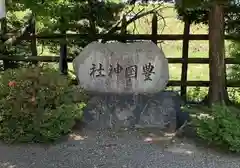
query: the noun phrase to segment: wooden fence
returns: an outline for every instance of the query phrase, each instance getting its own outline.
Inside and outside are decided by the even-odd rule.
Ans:
[[[127,22],[125,17],[123,20],[122,25],[119,29],[121,30],[121,34],[118,35],[106,34],[105,35],[99,34],[92,36],[93,40],[103,39],[104,41],[115,40],[125,42],[137,40],[150,40],[157,44],[159,40],[183,40],[182,54],[182,58],[168,58],[169,64],[182,64],[181,76],[181,80],[170,80],[167,86],[181,86],[181,95],[185,100],[187,86],[198,86],[205,87],[209,86],[209,81],[187,81],[188,64],[209,64],[209,58],[189,58],[188,49],[189,51],[189,40],[208,40],[208,34],[190,34],[190,24],[187,20],[185,21],[184,30],[183,34],[174,34],[176,35],[163,34],[159,35],[157,32],[158,28],[157,15],[153,15],[152,22],[152,34],[140,34],[134,35],[130,34],[126,34]],[[66,39],[84,39],[90,36],[86,34],[51,34],[49,35],[35,34],[35,21],[31,19],[30,23],[31,23],[29,27],[30,33],[22,35],[21,37],[18,37],[18,40],[30,40],[31,46],[32,56],[28,57],[20,57],[4,55],[0,55],[0,60],[9,61],[14,61],[37,62],[59,62],[60,71],[65,74],[67,71],[67,62],[71,62],[73,60],[67,57],[67,46]],[[43,39],[48,40],[57,39],[61,39],[60,44],[60,56],[37,56],[36,43],[38,39]],[[240,60],[238,60],[231,58],[226,58],[226,64],[240,64]],[[228,81],[227,84],[228,87],[240,87],[240,82],[234,82]],[[224,39],[232,40],[236,40],[240,39],[239,37],[235,37],[226,35]],[[10,34],[4,31],[3,38],[7,39],[13,35]]]

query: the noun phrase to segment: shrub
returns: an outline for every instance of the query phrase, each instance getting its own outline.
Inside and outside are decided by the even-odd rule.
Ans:
[[[86,96],[82,90],[76,86],[70,86],[70,80],[68,77],[61,75],[54,69],[52,69],[47,66],[35,67],[14,69],[3,72],[0,77],[0,138],[9,143],[16,142],[44,142],[55,141],[63,135],[69,132],[75,123],[75,119],[80,118],[82,113],[82,110],[85,105]]]
[[[205,96],[206,96],[208,91],[207,88],[195,87],[188,87],[187,92],[187,97],[188,101],[193,102],[191,101],[196,102],[200,102],[204,100]]]
[[[235,108],[231,108],[223,106],[215,105],[216,106],[212,107],[211,115],[206,116],[198,118],[196,121],[197,129],[197,133],[202,139],[207,140],[210,144],[214,144],[227,147],[230,151],[236,152],[240,152],[240,121],[239,112],[240,111]]]

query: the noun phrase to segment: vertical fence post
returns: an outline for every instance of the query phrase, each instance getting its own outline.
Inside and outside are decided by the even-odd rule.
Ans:
[[[7,22],[6,18],[2,18],[1,23],[1,33],[3,37],[4,37],[7,32]],[[7,69],[10,68],[10,62],[6,60],[3,60],[3,67],[5,71]],[[7,53],[7,48],[3,45],[4,46],[0,46],[0,53],[2,53],[4,55],[8,54]],[[2,44],[4,44],[5,40],[4,38],[2,41]]]
[[[156,44],[157,45],[158,40],[157,40],[156,36],[157,38],[158,31],[157,33],[158,27],[157,14],[156,16],[155,12],[152,18],[152,42]]]
[[[66,75],[68,74],[68,70],[67,55],[67,43],[66,34],[66,30],[64,27],[64,30],[61,30],[61,34],[64,35],[63,39],[60,40],[60,54],[59,67],[61,74]],[[63,25],[65,21],[63,17],[61,20],[61,21]]]
[[[184,31],[183,40],[182,57],[183,62],[182,65],[181,82],[181,94],[182,98],[186,103],[187,97],[187,79],[188,63],[188,57],[189,43],[190,27],[190,21],[186,16],[184,19],[185,24],[184,25]]]
[[[122,19],[121,30],[121,35],[126,35],[127,33],[127,22],[125,14]],[[120,40],[122,41],[120,42],[126,43],[127,41],[125,38]]]
[[[38,56],[37,47],[37,40],[35,34],[36,36],[36,24],[35,15],[33,15],[30,22],[30,34],[33,38],[31,39],[31,43],[30,45],[32,56]],[[37,64],[37,61],[34,61],[33,64]]]
[[[89,11],[88,18],[90,31],[88,32],[90,32],[89,37],[90,37],[90,41],[89,42],[95,41],[96,39],[97,30],[96,25],[96,17],[94,13],[94,9],[98,3],[98,1],[96,0],[87,0],[88,4]]]
[[[91,18],[89,19],[90,25],[89,38],[89,42],[92,42],[96,40],[96,36],[97,32],[96,25],[94,20],[90,20],[95,18]]]

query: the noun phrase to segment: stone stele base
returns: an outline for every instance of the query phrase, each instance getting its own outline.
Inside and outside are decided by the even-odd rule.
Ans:
[[[96,129],[96,130],[109,128],[114,129],[126,128],[143,127],[153,127],[158,128],[162,131],[173,132],[176,130],[177,114],[181,109],[181,101],[180,96],[175,92],[167,91],[163,91],[158,93],[150,95],[139,95],[129,94],[125,95],[109,94],[100,94],[92,96],[87,106],[84,111],[83,120],[86,126],[92,129]]]

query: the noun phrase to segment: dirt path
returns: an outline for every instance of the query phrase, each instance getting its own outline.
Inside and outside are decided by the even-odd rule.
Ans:
[[[205,148],[199,147],[190,142],[177,140],[176,142],[166,145],[166,142],[160,142],[153,143],[144,141],[144,134],[134,131],[124,131],[116,133],[105,131],[99,132],[89,131],[85,131],[85,133],[76,133],[71,135],[68,140],[51,146],[31,145],[20,145],[8,146],[0,143],[0,168],[129,168],[207,168],[240,168],[240,156],[229,155],[225,155],[213,152]]]

